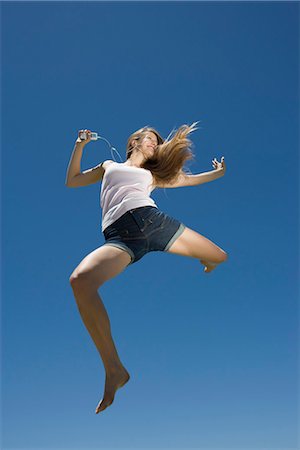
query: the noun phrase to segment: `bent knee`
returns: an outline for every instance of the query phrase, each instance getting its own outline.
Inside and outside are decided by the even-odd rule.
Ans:
[[[88,277],[86,273],[82,272],[74,271],[71,275],[69,279],[70,284],[72,288],[75,288],[79,287],[85,283],[89,282],[88,281]]]
[[[221,264],[222,263],[226,261],[227,261],[228,257],[228,255],[225,251],[221,250],[221,252],[219,256],[219,260]]]
[[[97,288],[102,284],[100,279],[100,283],[99,285],[99,280],[95,280],[93,276],[92,272],[86,271],[74,271],[70,277],[69,280],[71,286],[73,290],[89,289],[89,288],[93,289]]]

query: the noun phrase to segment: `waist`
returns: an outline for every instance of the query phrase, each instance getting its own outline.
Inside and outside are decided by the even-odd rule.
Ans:
[[[148,206],[157,208],[157,206],[152,198],[148,197],[149,198],[135,199],[128,199],[117,204],[112,206],[107,210],[104,208],[102,212],[102,232],[110,225],[117,220],[128,211],[136,209],[142,207],[146,207]]]
[[[128,210],[117,219],[102,230],[104,234],[108,232],[109,230],[110,229],[115,228],[123,224],[124,222],[124,218],[125,220],[127,216],[134,216],[135,212],[137,214],[143,215],[142,214],[152,210],[158,210],[158,206],[152,206],[146,205],[148,206],[142,206],[133,208],[129,210]]]

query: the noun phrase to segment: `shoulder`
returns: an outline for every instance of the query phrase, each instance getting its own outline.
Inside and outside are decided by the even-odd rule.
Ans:
[[[112,160],[105,160],[105,161],[101,163],[102,168],[103,166],[104,171],[113,163],[115,162]]]

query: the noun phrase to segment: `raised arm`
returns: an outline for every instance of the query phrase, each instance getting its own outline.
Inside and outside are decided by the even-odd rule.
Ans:
[[[225,175],[226,167],[225,161],[223,156],[220,163],[219,163],[215,157],[212,161],[212,164],[214,168],[214,170],[207,172],[202,173],[193,175],[188,175],[188,183],[185,185],[192,186],[193,186],[209,182],[217,179]]]
[[[90,142],[90,130],[80,130],[78,134],[83,131],[87,132],[87,140],[82,140],[78,137],[75,144],[70,160],[67,171],[65,183],[66,187],[80,187],[85,186],[99,182],[102,178],[104,174],[106,161],[94,167],[81,172],[81,161],[84,148],[86,144]]]
[[[156,185],[156,187],[161,188],[171,188],[189,186],[194,186],[208,182],[212,181],[221,177],[225,174],[226,168],[224,157],[222,157],[220,162],[218,162],[215,157],[212,161],[212,163],[214,170],[198,174],[186,174],[183,172],[180,173],[175,181],[171,183]]]

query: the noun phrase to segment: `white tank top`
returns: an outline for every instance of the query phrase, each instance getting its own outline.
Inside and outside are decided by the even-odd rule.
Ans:
[[[143,206],[151,206],[158,207],[150,196],[155,187],[151,186],[153,182],[153,178],[150,171],[139,167],[125,165],[125,163],[119,163],[113,162],[108,165],[105,171],[102,181],[100,199],[100,203],[102,210],[102,232],[116,220],[129,210],[135,208]]]

